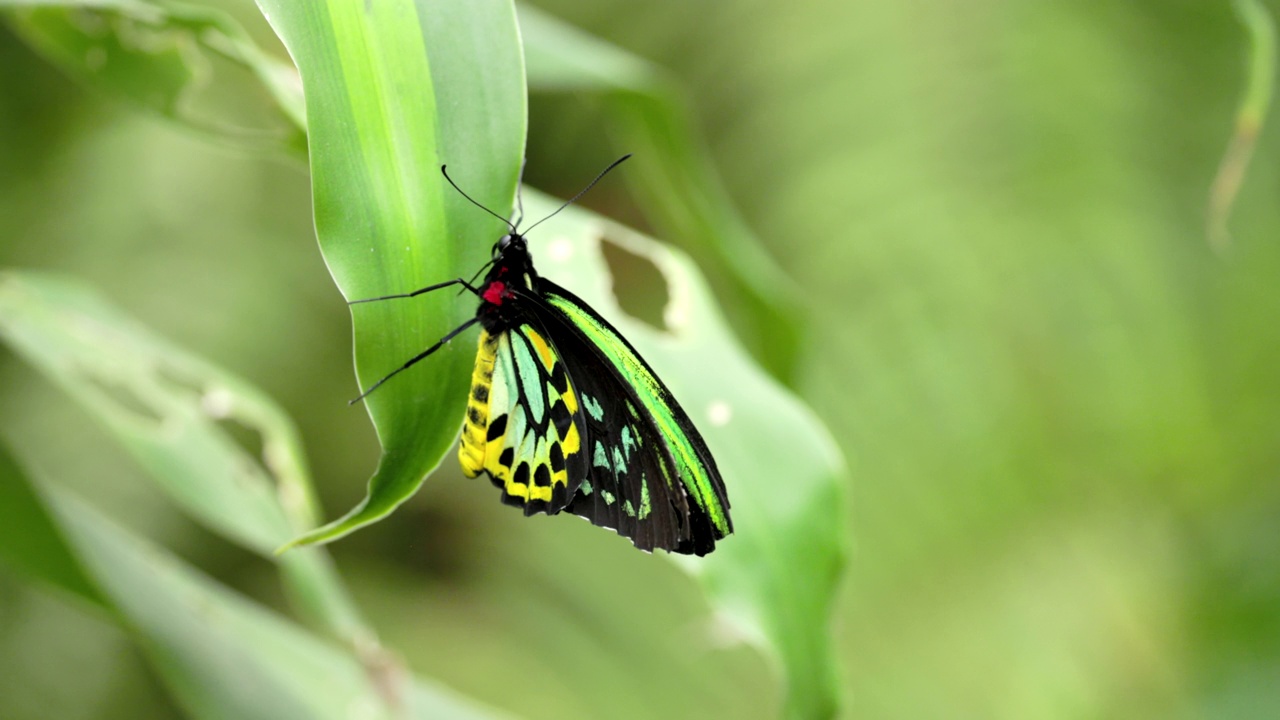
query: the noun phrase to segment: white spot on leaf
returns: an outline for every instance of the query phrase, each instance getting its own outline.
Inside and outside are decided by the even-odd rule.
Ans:
[[[229,417],[233,408],[234,398],[231,392],[224,388],[212,388],[201,397],[201,406],[205,413],[211,417],[219,419]]]
[[[726,402],[719,400],[712,402],[708,407],[707,413],[709,423],[714,426],[720,427],[728,424],[732,418],[732,407]]]
[[[678,304],[674,302],[669,302],[663,314],[666,325],[670,328],[678,330],[687,327],[689,319],[686,312],[686,306],[682,304]]]
[[[574,248],[571,240],[565,237],[555,237],[548,245],[546,251],[547,257],[552,261],[558,263],[564,263],[571,259],[574,253]]]

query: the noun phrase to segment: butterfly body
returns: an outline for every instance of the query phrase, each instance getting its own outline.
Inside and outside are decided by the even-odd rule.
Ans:
[[[557,513],[566,505],[585,471],[580,430],[574,416],[580,412],[576,396],[569,387],[566,369],[537,327],[526,298],[537,292],[537,276],[522,235],[505,235],[495,248],[494,262],[478,292],[481,301],[475,316],[482,328],[459,452],[460,461],[468,477],[487,471],[495,485],[503,490],[503,502],[525,508],[526,515],[541,512]]]
[[[374,385],[367,393],[429,354],[474,323],[482,327],[459,447],[459,461],[468,477],[487,474],[507,504],[522,508],[525,514],[570,512],[629,538],[640,549],[704,555],[732,531],[727,494],[712,455],[691,420],[656,374],[617,330],[578,297],[536,273],[525,237],[511,224],[511,232],[495,243],[489,269],[478,287],[460,279],[389,298],[406,297],[460,283],[480,299],[475,317]]]
[[[710,452],[683,410],[640,356],[612,327],[574,295],[536,274],[524,237],[515,233],[503,237],[494,248],[494,264],[477,289],[480,300],[476,316],[482,329],[459,449],[459,461],[468,477],[486,473],[502,493],[502,502],[522,508],[526,514],[571,512],[627,536],[641,549],[662,548],[677,552],[704,554],[731,530],[724,487]]]

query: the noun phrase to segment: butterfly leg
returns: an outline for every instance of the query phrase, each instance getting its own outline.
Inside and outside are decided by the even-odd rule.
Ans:
[[[465,290],[469,291],[478,296],[480,295],[479,290],[466,280],[460,277],[459,278],[425,287],[406,294],[398,294],[357,300],[348,302],[349,305],[393,299],[410,298],[436,290],[457,285],[462,285]]]
[[[459,334],[479,322],[479,318],[472,318],[450,332],[432,346],[410,359],[401,366],[373,384],[369,389],[364,391],[361,395],[349,402],[350,406],[360,401],[390,379],[441,348]]]
[[[487,269],[494,264],[495,260],[490,259],[474,274],[469,283],[462,283],[464,286],[464,290],[459,291],[458,296],[469,289],[473,294],[479,295],[478,291],[470,284],[475,282],[485,271]]]

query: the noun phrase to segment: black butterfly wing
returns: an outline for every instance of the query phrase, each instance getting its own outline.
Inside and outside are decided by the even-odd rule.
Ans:
[[[550,281],[539,279],[539,296],[530,303],[531,309],[564,364],[580,405],[585,456],[590,464],[587,477],[564,508],[598,525],[613,528],[643,550],[660,548],[679,553],[705,555],[713,550],[716,542],[732,532],[727,495],[714,459],[687,414],[632,346],[612,326],[577,297]]]

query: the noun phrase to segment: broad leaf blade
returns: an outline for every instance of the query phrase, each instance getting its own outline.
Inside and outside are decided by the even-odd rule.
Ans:
[[[188,514],[230,540],[267,557],[301,527],[313,522],[315,512],[311,485],[296,428],[270,399],[236,376],[211,365],[157,337],[93,293],[69,281],[41,275],[9,271],[0,274],[0,339],[89,411],[135,457],[161,489]],[[346,639],[360,633],[358,618],[326,557],[318,550],[281,559],[291,596],[311,617]],[[261,461],[248,455],[218,423],[225,419],[237,421],[261,433],[263,452]]]
[[[838,707],[838,682],[829,620],[846,554],[844,464],[832,440],[815,415],[751,361],[727,327],[701,274],[686,256],[633,232],[573,207],[539,229],[531,244],[540,273],[573,290],[619,328],[666,382],[705,437],[726,482],[735,531],[702,560],[670,556],[700,578],[720,614],[779,661],[787,683],[788,717],[833,717]],[[602,242],[610,242],[653,263],[665,278],[669,300],[664,312],[666,333],[626,315],[610,291],[608,267],[602,254]],[[556,206],[526,190],[526,206],[535,216]]]
[[[484,0],[466,3],[344,0],[304,3],[281,0],[260,0],[259,4],[293,56],[303,78],[309,122],[315,220],[322,252],[339,287],[348,301],[404,292],[461,276],[471,277],[504,226],[468,203],[446,184],[439,167],[449,163],[454,178],[475,198],[501,215],[510,209],[523,150],[525,103],[523,69],[513,8],[508,0]],[[299,543],[330,541],[384,516],[413,493],[455,440],[461,421],[475,340],[465,335],[410,372],[403,373],[365,400],[384,450],[365,501],[341,519],[300,538]],[[445,335],[474,312],[474,300],[445,291],[417,298],[353,306],[357,374],[364,389]]]

